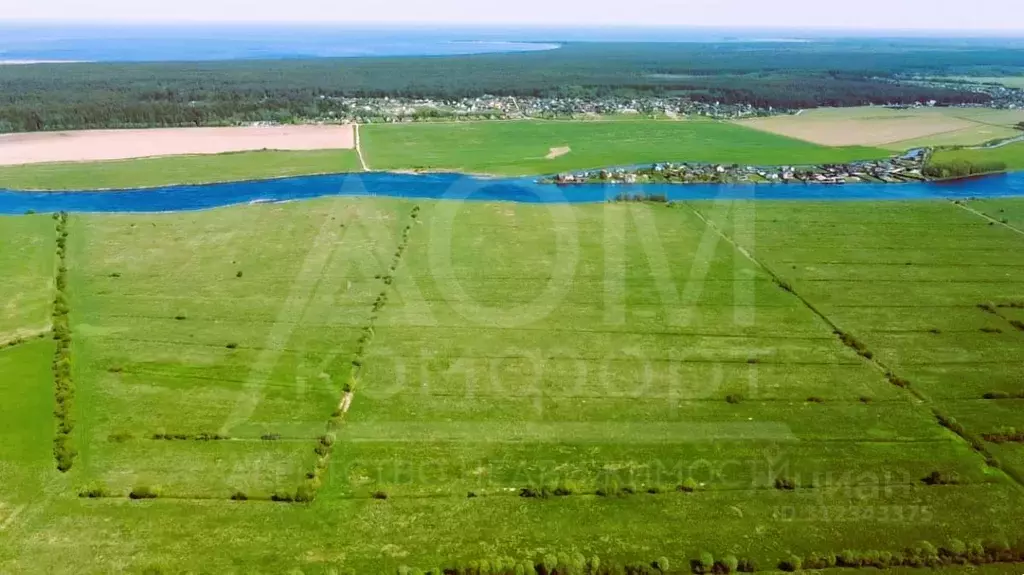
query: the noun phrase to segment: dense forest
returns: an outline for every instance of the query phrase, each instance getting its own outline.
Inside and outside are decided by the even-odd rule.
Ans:
[[[933,99],[944,104],[988,101],[987,95],[950,89],[903,85],[883,80],[897,74],[1001,74],[1024,69],[1024,48],[1019,46],[967,45],[921,41],[865,40],[832,40],[804,43],[570,43],[551,51],[463,56],[324,59],[183,63],[55,64],[0,67],[0,132],[112,127],[214,125],[253,121],[293,121],[327,116],[341,104],[330,98],[399,96],[450,99],[486,94],[525,96],[623,96],[646,95],[683,96],[699,101],[793,108],[915,102]]]

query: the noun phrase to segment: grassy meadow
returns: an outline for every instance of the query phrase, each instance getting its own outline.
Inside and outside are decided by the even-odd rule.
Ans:
[[[420,123],[363,126],[360,131],[365,158],[370,168],[376,170],[439,170],[502,175],[541,175],[575,170],[672,161],[739,163],[770,165],[827,163],[886,157],[887,151],[865,147],[831,148],[749,129],[724,122],[697,120],[676,121],[636,120],[629,121],[515,121],[444,124]],[[547,160],[550,151],[569,147],[568,153]]]
[[[263,151],[230,153],[209,155],[192,155],[96,162],[31,164],[16,166],[0,166],[0,189],[31,190],[94,190],[128,188],[145,188],[176,184],[197,184],[272,178],[328,173],[356,172],[361,170],[357,154],[354,150],[316,150],[312,151]]]
[[[55,252],[55,227],[51,216],[36,215],[16,218],[0,217],[0,268],[3,280],[0,284],[0,346],[13,339],[32,335],[48,329],[50,319],[53,283],[56,263]]]
[[[1023,236],[949,202],[721,202],[540,205],[337,198],[166,215],[70,215],[66,255],[74,388],[72,441],[79,451],[70,472],[56,472],[52,453],[53,342],[39,338],[0,351],[0,478],[7,487],[0,495],[0,573],[194,572],[243,573],[395,573],[402,565],[424,569],[501,556],[519,561],[563,553],[598,556],[604,564],[670,559],[669,573],[686,573],[701,552],[747,558],[768,572],[787,556],[848,549],[899,551],[922,540],[1020,539],[1024,447],[976,439],[1009,426],[1024,427],[1020,409],[1023,334],[1010,321],[1024,318],[1024,280],[1012,272],[1024,265]],[[11,293],[31,293],[30,314],[7,316],[7,329],[44,322],[54,273],[52,218],[0,218],[0,238],[19,242],[18,255],[0,259]],[[969,202],[970,208],[1019,220],[1024,201]],[[316,474],[316,500],[304,504],[269,500],[307,483]],[[128,498],[145,491],[159,496],[148,501]],[[522,498],[523,488],[551,495]],[[944,485],[923,481],[936,472]],[[958,423],[941,426],[937,414]]]
[[[964,160],[977,163],[997,161],[1005,163],[1009,170],[1024,170],[1024,142],[1016,142],[1001,147],[985,149],[959,149],[937,150],[931,158],[936,162],[947,162],[959,160]]]

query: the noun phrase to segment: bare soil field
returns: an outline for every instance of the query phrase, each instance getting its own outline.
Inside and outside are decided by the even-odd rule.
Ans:
[[[554,159],[565,155],[571,152],[571,148],[567,146],[562,147],[554,147],[550,149],[549,154],[544,159]]]
[[[51,162],[72,162],[122,159],[193,154],[214,154],[266,149],[281,150],[353,149],[355,145],[353,129],[351,125],[306,125],[300,126],[190,128],[123,130],[98,130],[0,135],[0,165],[14,165]]]
[[[874,107],[864,108],[826,109],[809,110],[797,116],[782,116],[744,120],[736,123],[752,128],[828,146],[870,145],[877,146],[965,130],[976,127],[977,122],[953,115],[952,109],[924,109],[902,110]]]

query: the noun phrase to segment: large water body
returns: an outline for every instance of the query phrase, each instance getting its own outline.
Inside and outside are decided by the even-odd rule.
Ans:
[[[1024,172],[948,182],[930,182],[895,184],[849,184],[843,185],[797,184],[721,185],[712,184],[680,185],[665,184],[615,185],[592,184],[565,186],[538,183],[530,178],[486,179],[454,174],[402,174],[374,172],[368,173],[315,176],[201,185],[182,185],[136,190],[37,192],[0,190],[0,214],[16,215],[30,212],[140,213],[194,211],[243,204],[287,202],[325,197],[384,197],[441,200],[539,203],[593,203],[611,200],[622,194],[664,194],[670,200],[708,200],[727,199],[833,201],[938,200],[943,199],[1024,197]]]
[[[8,24],[0,24],[0,62],[61,61],[127,62],[154,61],[194,61],[313,58],[457,55],[557,49],[559,43],[582,41],[619,42],[777,42],[810,41],[855,36],[862,38],[880,33],[827,30],[698,28],[674,27],[575,27],[443,26],[439,27],[266,24],[204,24],[182,25],[124,24],[116,25]],[[958,42],[986,42],[990,40],[962,39]],[[928,34],[918,32],[898,34],[924,36]]]

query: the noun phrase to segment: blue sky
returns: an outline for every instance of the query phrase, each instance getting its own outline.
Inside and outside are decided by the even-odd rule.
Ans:
[[[516,0],[507,3],[484,0],[221,0],[36,0],[28,2],[10,1],[0,13],[0,20],[71,21],[200,21],[390,23],[419,23],[579,25],[644,25],[887,29],[894,30],[994,30],[1024,35],[1024,11],[1019,0],[742,0]]]

